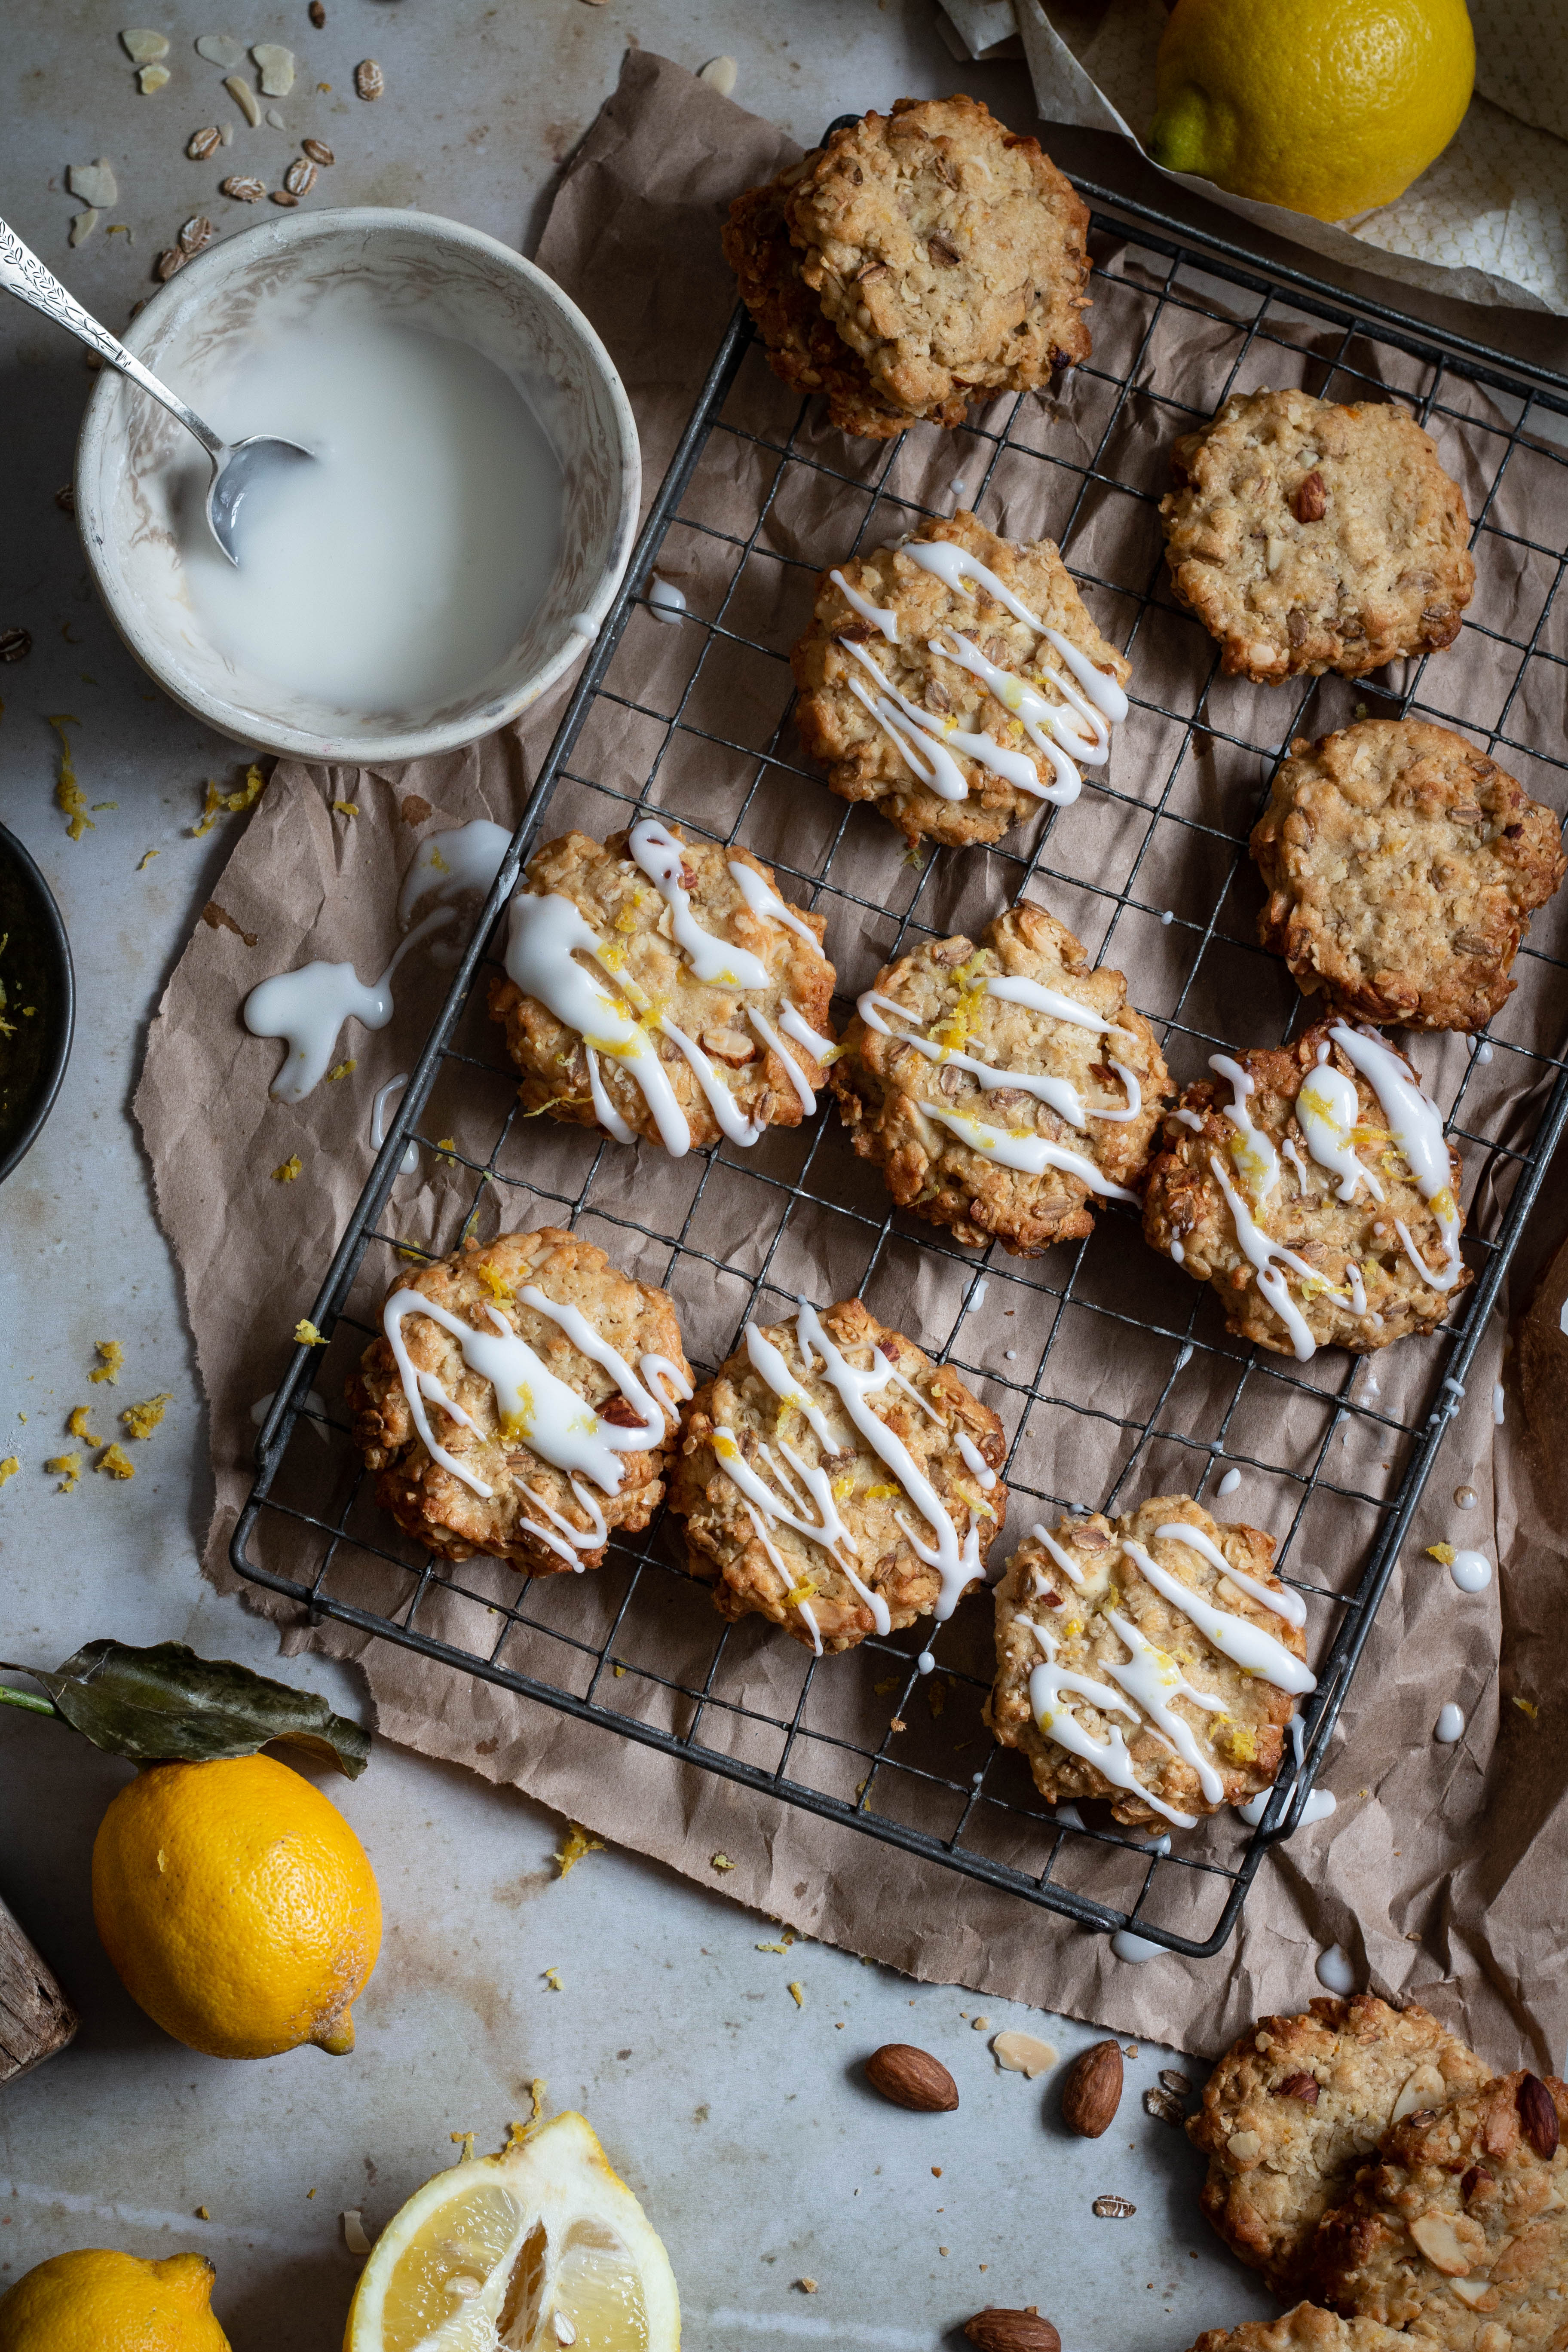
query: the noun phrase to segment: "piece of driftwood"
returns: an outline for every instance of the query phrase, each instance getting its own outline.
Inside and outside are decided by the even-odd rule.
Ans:
[[[64,2048],[75,2035],[79,2021],[54,1977],[4,1904],[0,1901],[0,2083],[16,2077]]]

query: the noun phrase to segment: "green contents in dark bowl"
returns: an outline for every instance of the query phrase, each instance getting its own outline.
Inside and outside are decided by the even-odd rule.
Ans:
[[[64,927],[47,883],[30,856],[5,828],[0,825],[0,1181],[9,1175],[32,1144],[54,1101],[68,1058],[74,1012],[74,992],[70,957]]]

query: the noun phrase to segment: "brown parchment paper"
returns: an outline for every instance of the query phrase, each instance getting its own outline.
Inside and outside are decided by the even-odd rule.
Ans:
[[[1561,1929],[1568,1822],[1554,1685],[1568,1639],[1554,1549],[1493,1422],[1504,1327],[1494,1318],[1344,1712],[1324,1777],[1339,1809],[1266,1862],[1234,1941],[1212,1962],[1118,1962],[1102,1936],[344,1627],[292,1621],[287,1639],[360,1661],[385,1737],[477,1769],[799,1928],[932,1980],[954,1981],[1200,2051],[1215,2051],[1259,2011],[1303,2005],[1323,1947],[1342,1945],[1363,1985],[1430,2004],[1500,2063],[1553,2062],[1568,2025]],[[371,1164],[370,1097],[414,1060],[445,979],[437,962],[405,967],[392,1025],[344,1035],[355,1069],[296,1108],[268,1098],[279,1048],[245,1034],[238,1007],[256,981],[320,955],[378,971],[391,948],[397,886],[420,838],[478,815],[514,823],[561,701],[523,730],[399,772],[277,770],[157,1010],[136,1103],[209,1394],[216,1500],[204,1566],[228,1588],[227,1546],[251,1476],[252,1403],[270,1391]],[[716,238],[727,197],[777,166],[788,143],[674,66],[636,52],[558,195],[539,256],[605,334],[637,408],[651,492],[684,421],[733,299]],[[1112,1361],[1102,1320],[1087,1318],[1058,1334],[1052,1384],[1087,1412],[1029,1406],[986,1373],[1050,1307],[999,1281],[964,1324],[962,1359],[1020,1439],[1016,1476],[1048,1492],[1092,1503],[1128,1465],[1127,1397],[1148,1407],[1176,1351],[1126,1326]],[[1203,918],[1225,881],[1202,835],[1088,791],[1052,834],[1052,908],[1098,945],[1105,908],[1069,878],[1137,874],[1146,916],[1117,929],[1113,954],[1146,1010],[1168,1006],[1182,972],[1165,908]],[[1324,1470],[1294,1555],[1334,1591],[1352,1584],[1373,1519],[1359,1494],[1392,1492],[1400,1461],[1375,1423],[1342,1432],[1317,1396],[1252,1379],[1226,1435],[1231,1453]],[[1014,867],[984,850],[948,856],[924,879],[879,818],[852,814],[832,870],[865,904],[833,901],[828,941],[847,995],[868,985],[915,890],[924,922],[975,929],[1007,899]],[[668,711],[690,672],[689,635],[635,614],[611,675],[621,703],[599,708],[573,756],[573,775],[637,792],[647,771],[638,709]],[[744,634],[787,649],[854,498],[811,476],[792,478],[770,514],[771,545],[806,560],[741,583]],[[726,1351],[743,1293],[721,1270],[759,1265],[757,1223],[741,1178],[705,1195],[703,1243],[720,1267],[677,1296],[693,1361]],[[612,1220],[675,1223],[689,1165],[612,1149],[595,1180],[594,1231],[629,1269],[661,1276],[669,1255]],[[1234,1368],[1201,1353],[1177,1367],[1157,1439],[1137,1459],[1136,1494],[1183,1487],[1232,1387]],[[879,1259],[868,1303],[930,1347],[953,1332],[967,1271],[909,1236]],[[815,873],[845,814],[827,792],[784,775],[747,803],[742,839],[798,876]],[[1279,1035],[1293,991],[1283,970],[1215,955],[1183,1018],[1236,1042]],[[756,761],[687,743],[660,770],[659,804],[716,831],[734,820]],[[1128,1229],[1095,1260],[1111,1307],[1183,1329],[1192,1287]],[[429,1148],[394,1191],[386,1229],[424,1247],[450,1248],[473,1182]],[[521,1131],[508,1223],[545,1223],[576,1189],[583,1138],[538,1120]],[[749,530],[772,460],[739,437],[710,447],[685,508],[720,530]],[[1158,551],[1148,509],[1108,496],[1079,530],[1074,564],[1108,580],[1148,577]],[[768,1270],[773,1287],[842,1296],[866,1271],[838,1226],[802,1214]],[[698,679],[689,709],[744,747],[779,708],[777,678],[737,666]],[[1143,352],[1142,371],[1201,404],[1227,363],[1224,334],[1194,318]],[[1067,493],[1046,469],[1007,459],[991,487],[1001,525],[1019,538],[1062,527]],[[1133,689],[1164,704],[1195,689],[1188,625],[1155,610],[1142,627]],[[442,1080],[421,1122],[430,1144],[493,1129],[507,1082],[479,1069],[462,1088]],[[1172,722],[1141,712],[1112,751],[1117,789],[1152,801],[1174,755]],[[659,562],[699,612],[717,610],[734,556],[678,523]],[[476,1644],[488,1602],[516,1589],[510,1570],[479,1560],[425,1623]],[[1104,432],[1103,393],[1088,375],[1040,415],[1038,431],[1081,461]],[[1159,478],[1169,425],[1150,404],[1131,406],[1106,463],[1129,483]],[[1190,814],[1234,817],[1238,778],[1205,737],[1179,785]],[[1502,1578],[1464,1601],[1423,1547],[1442,1538],[1508,1553]],[[1485,618],[1519,635],[1541,589],[1505,546],[1487,576]],[[1413,1347],[1377,1358],[1383,1405],[1396,1419],[1424,1413],[1430,1352]],[[1546,540],[1568,524],[1521,455],[1497,508]],[[896,459],[910,496],[946,494],[957,444],[917,433]],[[795,1644],[760,1636],[742,1651],[757,1703],[777,1706],[801,1664]],[[559,786],[546,829],[612,830],[624,807],[586,781]],[[1226,1509],[1284,1536],[1300,1489],[1253,1472]],[[976,1595],[942,1634],[948,1664],[988,1672],[991,1608]],[[1529,1083],[1534,1066],[1502,1048],[1466,1099],[1477,1125]],[[1106,286],[1093,313],[1097,359],[1127,365],[1141,329]],[[1557,1036],[1564,1005],[1540,988],[1499,1024],[1525,1046]],[[1265,740],[1254,688],[1233,682],[1210,694],[1210,723]],[[1501,691],[1470,639],[1447,682],[1475,710]],[[829,1660],[828,1719],[865,1736],[854,1665]],[[824,1173],[877,1211],[878,1188],[834,1132]],[[1421,1045],[1428,1083],[1451,1093],[1468,1048],[1453,1038]],[[1559,683],[1523,694],[1510,732],[1560,726]],[[787,424],[795,406],[750,359],[752,412]],[[357,1344],[340,1333],[318,1373],[334,1408]],[[563,1612],[601,1607],[594,1578],[553,1581]],[[1457,435],[1447,457],[1477,506],[1481,458]],[[1465,1707],[1465,1738],[1439,1748],[1431,1727],[1445,1699]],[[1499,1709],[1524,1676],[1542,1696],[1538,1717]],[[913,1727],[950,1771],[953,1724]],[[1125,637],[1131,608],[1093,590],[1102,624]],[[1250,875],[1227,920],[1248,935],[1257,898]],[[300,1569],[274,1528],[263,1557],[284,1574]],[[374,1318],[385,1256],[351,1304]],[[1321,724],[1350,717],[1351,697],[1327,688]],[[1227,1821],[1200,1833],[1235,1853],[1243,1832]],[[1090,1872],[1107,1899],[1129,1899],[1142,1871],[1124,1884]],[[1345,1360],[1324,1356],[1311,1376],[1331,1391]],[[824,455],[842,467],[847,445],[818,433]],[[1462,1483],[1479,1498],[1461,1519],[1451,1498]],[[1010,1270],[1060,1286],[1051,1265]],[[1563,952],[1550,912],[1536,935]]]

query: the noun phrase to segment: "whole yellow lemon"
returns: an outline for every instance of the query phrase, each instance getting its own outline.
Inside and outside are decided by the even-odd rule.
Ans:
[[[376,1882],[361,1843],[337,1809],[300,1775],[263,1755],[193,1764],[169,1762],[143,1771],[113,1800],[100,1825],[91,1863],[94,1916],[104,1948],[132,1998],[172,2037],[206,2054],[234,2058],[268,2057],[308,2042],[336,2054],[353,2047],[351,2004],[368,1979],[380,1949],[381,1911]]]
[[[0,2300],[0,2352],[229,2352],[228,2341],[208,2306],[216,2273],[210,2262],[191,2252],[147,2261],[118,2251],[93,2249],[70,2252],[46,2260],[16,2281]]]
[[[1147,144],[1155,161],[1166,168],[1203,175],[1232,193],[1290,208],[1331,223],[1394,201],[1447,147],[1467,111],[1474,84],[1475,43],[1464,0],[1178,0],[1163,35],[1157,63],[1157,104]]]

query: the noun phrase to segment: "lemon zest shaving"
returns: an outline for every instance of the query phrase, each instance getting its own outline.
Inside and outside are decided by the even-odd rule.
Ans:
[[[710,1857],[710,1867],[720,1874],[727,1873],[737,1865],[721,1851],[713,1853]]]
[[[302,1162],[297,1151],[271,1171],[271,1179],[276,1182],[292,1182],[302,1171]]]
[[[68,1418],[67,1426],[68,1435],[91,1445],[100,1445],[106,1442],[92,1433],[88,1425],[88,1418],[90,1408],[85,1404],[72,1410]]]
[[[326,1347],[329,1343],[327,1339],[309,1318],[301,1318],[297,1324],[293,1334],[296,1344],[309,1346]]]
[[[87,830],[95,828],[75,771],[70,743],[65,730],[68,726],[82,724],[79,719],[68,713],[47,717],[47,723],[58,736],[60,746],[55,796],[56,804],[67,819],[66,830],[72,842],[79,842]]]
[[[333,800],[331,806],[333,811],[351,818],[358,817],[360,812],[359,804],[353,801]]]
[[[549,1967],[542,1971],[542,1979],[552,1991],[559,1992],[563,1990],[558,1967]]]
[[[116,1340],[100,1340],[95,1343],[96,1352],[101,1360],[100,1364],[89,1373],[89,1381],[95,1384],[106,1382],[116,1385],[124,1359],[123,1346]]]
[[[353,1072],[357,1066],[357,1057],[349,1057],[338,1063],[327,1074],[328,1082],[334,1082],[343,1079]]]
[[[453,2144],[461,2146],[460,2162],[472,2162],[476,2135],[473,2131],[463,2131],[454,2130],[449,2133],[449,2139]]]
[[[0,1461],[0,1486],[17,1474],[21,1467],[19,1457],[12,1454]]]
[[[263,788],[264,781],[259,765],[253,763],[247,767],[245,783],[235,791],[225,793],[214,779],[206,781],[202,818],[191,828],[192,837],[202,837],[213,829],[220,814],[242,813],[252,805]]]
[[[163,1419],[167,1403],[172,1401],[172,1392],[163,1392],[122,1411],[120,1417],[130,1436],[135,1440],[147,1440]]]
[[[93,1467],[118,1480],[129,1480],[136,1475],[134,1465],[119,1443],[110,1443]]]
[[[59,1475],[61,1482],[57,1491],[63,1493],[70,1493],[79,1482],[81,1461],[80,1454],[74,1453],[62,1454],[46,1460],[44,1466],[47,1472]]]
[[[804,2007],[805,1987],[799,1980],[791,1980],[786,1988],[798,2009]]]
[[[1440,1542],[1427,1548],[1427,1555],[1445,1566],[1451,1566],[1456,1557],[1455,1547],[1446,1542]]]
[[[1518,1695],[1513,1695],[1511,1704],[1521,1712],[1532,1722],[1537,1718],[1539,1710],[1534,1703]]]
[[[800,1607],[816,1596],[820,1588],[808,1580],[793,1587],[785,1595],[786,1606]]]
[[[564,1878],[589,1852],[605,1850],[604,1842],[590,1835],[581,1824],[568,1821],[566,1839],[554,1854],[560,1876]]]
[[[142,856],[135,870],[141,873],[155,858],[161,855],[160,851],[155,848],[149,848]]]

